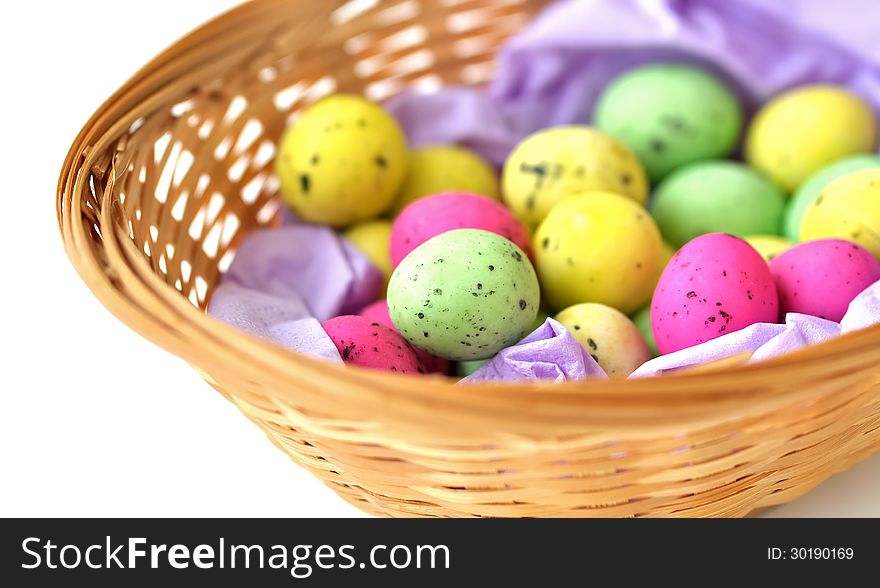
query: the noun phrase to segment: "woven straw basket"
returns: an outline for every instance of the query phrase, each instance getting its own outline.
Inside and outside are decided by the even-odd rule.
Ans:
[[[76,139],[65,162],[58,187],[58,217],[68,253],[86,283],[114,314],[145,337],[186,360],[265,432],[278,447],[354,505],[373,514],[401,516],[743,516],[755,508],[789,501],[880,448],[880,328],[871,328],[767,362],[745,366],[742,356],[676,375],[632,381],[456,386],[451,378],[402,376],[332,365],[255,339],[204,315],[204,306],[237,246],[250,229],[277,223],[277,183],[272,174],[274,144],[295,111],[332,91],[357,92],[380,101],[404,87],[483,83],[490,77],[494,52],[504,39],[521,28],[545,2],[530,0],[432,0],[352,1],[262,0],[236,8],[186,37],[150,62],[96,112]]]

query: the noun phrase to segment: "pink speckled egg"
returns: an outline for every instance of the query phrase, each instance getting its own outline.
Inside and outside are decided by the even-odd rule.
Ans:
[[[382,299],[372,303],[361,310],[359,314],[364,317],[395,330],[396,330],[390,318],[386,299]]]
[[[823,239],[800,244],[774,258],[770,265],[779,295],[781,314],[793,312],[811,315],[838,322],[842,319],[851,301],[866,288],[880,279],[880,264],[868,250],[852,242],[839,239]]]
[[[413,347],[396,332],[374,320],[359,315],[343,315],[324,321],[322,326],[335,345],[344,362],[368,368],[401,373],[423,373],[424,369],[421,365]]]
[[[360,315],[391,329],[396,333],[397,330],[392,321],[388,310],[387,301],[383,299],[373,303],[361,310]],[[426,351],[417,347],[413,346],[416,355],[425,371],[429,373],[436,373],[449,374],[450,364],[448,360],[431,355]]]
[[[390,241],[392,265],[396,267],[404,257],[417,247],[431,238],[447,231],[464,228],[480,229],[501,235],[514,243],[531,258],[533,257],[527,231],[519,220],[501,203],[486,197],[462,192],[447,192],[420,199],[407,206],[394,221]]]
[[[651,303],[652,330],[661,355],[702,343],[759,322],[777,322],[779,302],[773,277],[767,264],[758,252],[742,239],[723,233],[709,233],[689,241],[675,254],[661,275]]]

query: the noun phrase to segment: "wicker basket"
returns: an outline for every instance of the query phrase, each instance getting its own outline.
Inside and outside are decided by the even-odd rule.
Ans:
[[[409,377],[335,366],[252,338],[204,315],[203,308],[246,231],[274,223],[279,205],[271,169],[275,142],[295,111],[330,91],[358,92],[379,100],[405,87],[484,82],[490,75],[494,50],[545,3],[533,0],[284,1],[262,0],[239,7],[197,30],[154,59],[99,109],[76,139],[65,161],[58,188],[58,219],[69,255],[88,286],[115,315],[146,337],[187,361],[264,431],[276,445],[354,505],[370,513],[395,516],[741,516],[756,508],[794,499],[833,474],[869,456],[880,447],[880,328],[869,329],[765,363],[744,366],[739,358],[673,376],[633,381],[458,386],[445,378]]]

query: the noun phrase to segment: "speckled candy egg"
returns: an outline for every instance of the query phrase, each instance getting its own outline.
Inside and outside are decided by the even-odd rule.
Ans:
[[[768,262],[772,261],[775,257],[793,247],[796,244],[783,237],[772,235],[752,235],[754,236],[745,237],[745,241],[750,245]]]
[[[389,283],[388,304],[391,318],[401,334],[412,343],[436,356],[454,360],[467,360],[489,358],[501,349],[515,343],[527,334],[539,308],[540,294],[537,278],[529,260],[523,251],[509,240],[494,233],[475,229],[458,229],[443,233],[425,242],[410,253],[395,270]]]
[[[397,215],[409,204],[423,197],[444,192],[464,192],[477,194],[495,199],[499,198],[498,179],[492,166],[475,152],[456,146],[427,146],[412,151],[409,158],[409,167],[402,187],[392,207],[392,215]]]
[[[854,243],[840,239],[823,239],[800,244],[776,257],[769,265],[775,280],[780,300],[780,312],[782,316],[789,312],[794,312],[816,316],[837,322],[841,320],[852,300],[867,287],[880,279],[880,263],[864,248]]]
[[[652,284],[649,289],[650,293],[648,299],[652,295],[658,281],[664,269],[675,253],[676,249],[666,241],[661,241],[660,258],[660,263],[658,264],[656,273]]]
[[[658,229],[647,211],[631,200],[616,194],[601,192],[589,192],[564,199],[555,206],[539,226],[534,237],[536,265],[545,297],[550,307],[560,309],[582,302],[596,302],[612,306],[626,313],[635,311],[649,299],[661,261],[661,239]]]
[[[724,157],[733,150],[741,130],[743,117],[739,103],[732,91],[716,76],[700,68],[679,64],[652,64],[629,70],[616,78],[607,86],[597,102],[594,114],[594,121],[597,128],[621,140],[639,157],[652,181],[657,181],[679,167],[700,160]]]
[[[363,308],[359,314],[373,321],[388,327],[396,331],[396,330],[390,317],[386,300],[379,300]]]
[[[843,176],[831,182],[806,210],[802,221],[800,237],[802,241],[836,237],[849,240],[861,245],[870,251],[876,258],[880,259],[880,168],[857,171]]]
[[[368,368],[401,373],[423,373],[425,369],[421,366],[414,350],[408,342],[393,330],[363,316],[343,315],[326,321],[321,325],[335,345],[344,362]]]
[[[391,328],[394,332],[398,332],[390,317],[386,300],[382,299],[373,303],[361,310],[360,315],[382,325]],[[447,360],[432,355],[419,347],[413,346],[416,355],[426,372],[448,374],[450,365]]]
[[[485,359],[461,361],[456,363],[456,375],[463,378],[472,374],[488,362],[490,358]]]
[[[676,248],[674,247],[666,241],[661,241],[660,260],[653,285],[650,289],[652,293],[663,271],[676,252]]]
[[[653,333],[660,353],[665,354],[702,343],[758,322],[777,322],[779,304],[774,281],[767,264],[757,251],[740,238],[720,233],[712,233],[695,238],[678,251],[664,271],[653,297],[650,310]]]
[[[645,341],[635,324],[625,315],[619,311],[606,305],[593,303],[582,303],[566,308],[555,317],[581,344],[610,377],[625,377],[650,358],[650,353]]]
[[[876,144],[876,120],[869,106],[860,98],[842,88],[830,85],[810,85],[796,88],[777,97],[765,105],[754,117],[746,137],[745,156],[750,165],[762,171],[785,190],[793,191],[809,177],[823,167],[847,155],[873,151]]]
[[[472,374],[492,359],[490,357],[485,359],[460,361],[456,363],[455,373],[460,377],[466,377]],[[526,332],[529,334],[541,326],[548,319],[548,314],[540,308],[532,324]]]
[[[751,234],[778,233],[785,206],[785,194],[762,174],[740,163],[731,161],[709,161],[691,164],[675,171],[662,181],[655,191],[651,206],[651,212],[664,238],[676,246],[680,246],[697,236],[713,232],[724,232],[743,237]]]
[[[453,229],[468,228],[479,229],[495,233],[511,240],[531,258],[532,254],[527,232],[520,221],[505,207],[499,202],[483,196],[458,192],[454,192],[430,196],[419,200],[408,206],[394,221],[390,241],[392,265],[395,267],[414,249],[432,237]]]
[[[384,292],[392,271],[390,252],[391,221],[383,219],[367,221],[354,225],[344,232],[343,236],[368,258],[385,276],[385,284],[381,291]]]
[[[789,239],[795,242],[799,240],[801,223],[806,210],[826,187],[829,183],[838,178],[853,172],[871,168],[880,168],[880,156],[873,154],[860,154],[837,161],[810,176],[797,190],[792,197],[786,209],[783,225],[783,234]]]
[[[545,217],[553,206],[567,196],[589,190],[609,191],[626,196],[643,205],[647,199],[648,185],[644,170],[635,155],[616,139],[586,126],[565,126],[542,130],[526,138],[512,152],[505,164],[502,177],[503,200],[526,225],[535,226]]]
[[[374,217],[388,209],[403,182],[407,163],[406,140],[396,121],[379,106],[359,96],[339,94],[327,97],[312,105],[281,139],[276,164],[283,199],[298,217],[308,221],[339,227]]]

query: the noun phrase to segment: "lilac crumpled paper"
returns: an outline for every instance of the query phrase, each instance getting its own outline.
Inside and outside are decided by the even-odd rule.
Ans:
[[[502,350],[491,360],[469,376],[462,379],[463,384],[483,381],[516,380],[528,381],[537,380],[550,380],[557,382],[595,377],[608,377],[599,365],[561,324],[549,317],[543,324],[517,344]]]
[[[634,371],[630,377],[653,376],[714,361],[742,353],[752,353],[750,361],[769,358],[798,348],[808,344],[819,343],[840,334],[840,324],[813,316],[794,313],[788,313],[785,324],[757,323],[710,341],[661,356],[648,361]]]
[[[823,81],[843,85],[865,98],[877,109],[880,104],[880,19],[872,17],[877,11],[876,0],[849,0],[843,3],[820,0],[795,0],[774,3],[763,0],[563,0],[554,4],[504,46],[499,56],[496,74],[487,91],[479,88],[452,87],[431,94],[403,93],[390,100],[388,107],[400,120],[412,144],[458,143],[477,150],[500,166],[512,148],[526,135],[548,126],[589,122],[595,101],[604,86],[620,72],[641,64],[660,61],[690,62],[708,67],[729,81],[739,93],[749,111],[773,95],[793,86]]]
[[[290,225],[275,229],[258,230],[250,234],[240,247],[229,269],[212,295],[207,314],[251,334],[304,353],[341,361],[338,351],[319,323],[341,314],[355,314],[376,298],[383,280],[382,273],[357,249],[330,229],[291,221]]]

